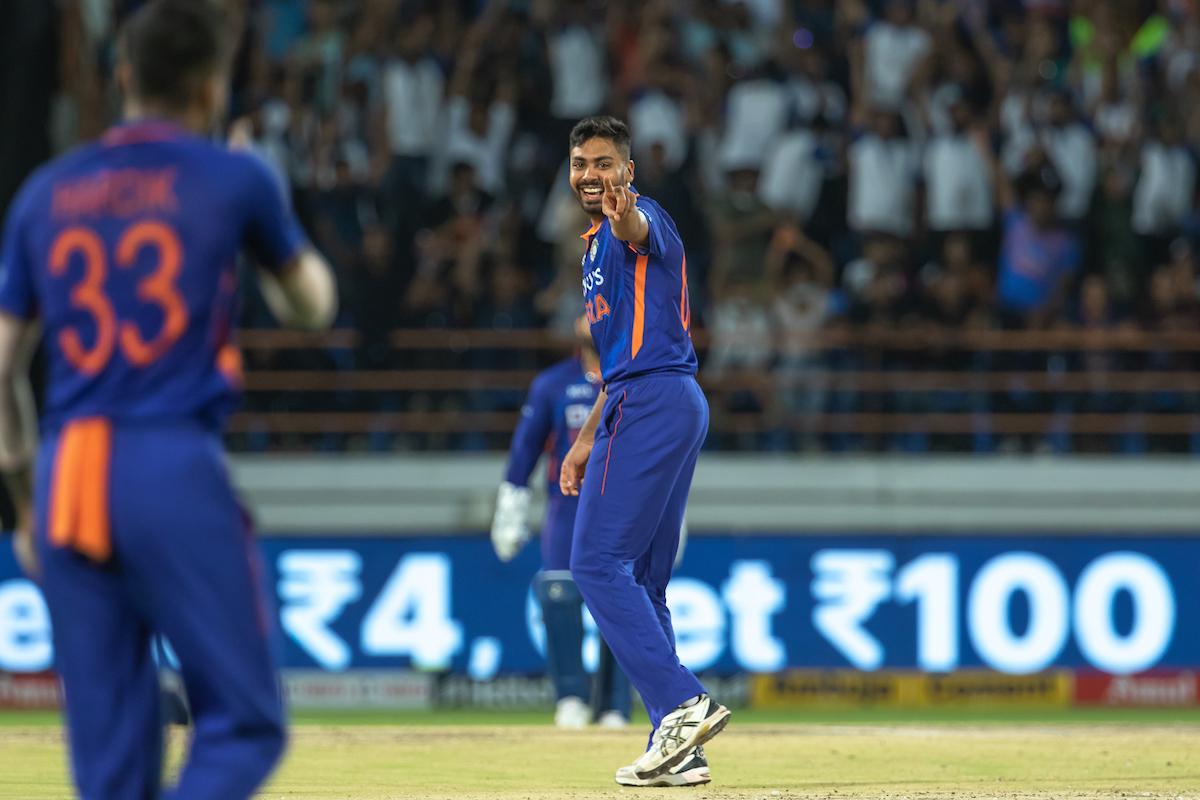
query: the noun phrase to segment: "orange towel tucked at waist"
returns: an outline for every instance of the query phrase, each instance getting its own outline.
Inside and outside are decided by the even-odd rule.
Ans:
[[[53,471],[49,508],[49,540],[56,547],[71,547],[94,561],[103,562],[110,558],[112,549],[109,504],[109,491],[112,445],[112,426],[108,419],[96,417],[76,420],[68,423],[61,429]]]

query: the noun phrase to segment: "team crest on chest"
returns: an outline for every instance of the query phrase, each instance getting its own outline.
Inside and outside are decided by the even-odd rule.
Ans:
[[[598,251],[599,241],[599,237],[593,237],[590,248],[589,253],[589,260],[594,261],[596,257]]]

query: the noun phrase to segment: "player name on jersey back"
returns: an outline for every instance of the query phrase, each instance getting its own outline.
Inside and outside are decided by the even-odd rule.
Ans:
[[[68,180],[54,186],[51,206],[53,218],[57,220],[86,217],[110,217],[125,218],[141,215],[174,215],[181,209],[176,192],[177,167],[166,167],[155,169],[134,169],[101,170],[95,174]]]

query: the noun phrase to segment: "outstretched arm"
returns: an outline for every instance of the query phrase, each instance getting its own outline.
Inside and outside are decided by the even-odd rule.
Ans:
[[[971,132],[971,139],[984,161],[993,187],[995,201],[1003,213],[1015,208],[1017,202],[1016,191],[1008,174],[998,160],[994,152],[986,129],[979,128]]]
[[[629,242],[640,248],[645,248],[649,241],[649,225],[646,218],[636,207],[636,195],[624,186],[614,184],[605,178],[602,200],[602,212],[608,217],[613,235],[620,240]]]

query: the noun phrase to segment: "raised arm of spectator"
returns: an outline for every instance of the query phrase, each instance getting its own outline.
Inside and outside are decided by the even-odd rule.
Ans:
[[[486,13],[471,25],[461,42],[450,82],[449,97],[465,97],[469,94],[471,82],[482,59],[484,46],[489,32],[490,22]]]
[[[971,138],[987,165],[997,206],[1003,213],[1015,208],[1017,199],[1014,187],[1007,172],[1000,163],[996,155],[987,128],[979,127],[972,131]]]
[[[955,35],[954,26],[957,15],[957,9],[953,3],[925,0],[918,5],[917,19],[930,35],[930,41],[923,55],[912,71],[906,91],[908,97],[911,101],[918,102],[928,95],[940,53],[952,42]]]
[[[793,253],[799,256],[812,266],[816,281],[825,288],[832,287],[835,273],[835,265],[831,255],[819,244],[805,235],[800,225],[790,224],[781,226],[777,229],[768,252],[767,273],[771,286],[780,286],[787,261],[787,257]]]
[[[1006,93],[1011,80],[1013,65],[1001,52],[987,27],[987,4],[976,3],[971,6],[963,17],[964,25],[970,37],[972,45],[979,54],[993,86],[994,105],[997,109]]]
[[[851,93],[849,121],[851,128],[860,128],[866,124],[870,101],[866,76],[865,53],[865,41],[861,33],[852,38],[848,45],[848,58],[850,73],[850,89]]]
[[[861,35],[870,21],[870,12],[864,0],[844,0],[835,4],[835,33],[839,38],[839,43],[847,43],[854,37]]]

